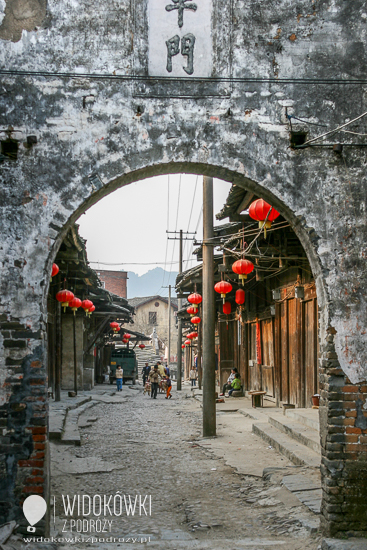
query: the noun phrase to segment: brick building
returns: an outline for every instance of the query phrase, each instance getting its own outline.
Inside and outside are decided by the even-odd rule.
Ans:
[[[104,288],[110,292],[120,297],[127,298],[127,272],[121,271],[99,270],[97,272],[100,279],[104,285]]]

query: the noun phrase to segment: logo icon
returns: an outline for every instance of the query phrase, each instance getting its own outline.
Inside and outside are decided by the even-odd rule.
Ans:
[[[30,525],[26,528],[28,532],[35,533],[36,529],[34,526],[37,523],[43,518],[46,512],[47,508],[47,504],[45,500],[41,496],[37,495],[31,495],[24,500],[23,507],[23,512],[26,518]]]

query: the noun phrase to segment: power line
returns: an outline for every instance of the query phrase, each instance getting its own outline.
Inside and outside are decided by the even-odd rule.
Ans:
[[[172,82],[180,84],[187,82],[206,82],[210,83],[214,82],[245,83],[267,83],[279,85],[280,84],[295,84],[310,85],[321,84],[338,85],[342,84],[357,85],[366,85],[367,79],[335,78],[280,78],[258,77],[193,77],[187,78],[183,77],[177,78],[161,76],[150,77],[145,75],[127,75],[107,73],[82,73],[38,71],[31,71],[11,70],[1,69],[0,74],[11,76],[37,76],[55,78],[55,77],[70,78],[78,78],[98,79],[131,81],[162,82]],[[148,93],[146,97],[152,97]]]
[[[134,265],[165,265],[167,262],[131,262],[123,261],[125,262],[112,263],[97,261],[89,261],[90,264],[106,265],[113,266]],[[172,264],[177,264],[180,262],[178,261],[173,261]],[[172,263],[168,262],[168,265]]]
[[[190,214],[187,228],[187,232],[189,232],[190,225],[193,211],[194,204],[196,193],[199,177],[200,176],[197,176],[195,185],[193,197]],[[185,251],[186,242],[185,240],[183,247],[183,255]]]
[[[168,247],[168,238],[166,241],[165,261],[164,269],[163,278],[162,282],[161,287],[157,293],[155,294],[158,294],[162,287],[163,288],[164,287],[166,270],[166,266]],[[170,175],[168,175],[168,186],[167,193],[168,197],[167,212],[167,232],[169,229],[169,214],[170,202],[169,195],[170,179]]]

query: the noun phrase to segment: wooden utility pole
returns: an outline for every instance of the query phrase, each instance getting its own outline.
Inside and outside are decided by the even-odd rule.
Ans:
[[[181,347],[182,341],[182,321],[179,316],[178,323],[178,329],[177,352],[177,391],[181,391],[182,387],[182,351]],[[179,272],[181,275],[183,268],[183,232],[184,231],[180,230],[179,247]],[[182,307],[182,299],[178,299],[178,311],[180,311]]]
[[[61,315],[61,303],[57,302],[56,306],[55,317],[56,326],[55,337],[56,354],[55,355],[55,401],[61,401],[61,376],[62,354],[62,338]]]
[[[171,347],[171,285],[169,285],[168,307],[168,359],[167,364],[168,368],[170,367]]]
[[[76,341],[76,319],[75,312],[73,312],[73,337],[74,357],[74,391],[77,396],[77,360]]]
[[[197,368],[198,386],[200,390],[202,387],[202,329],[201,324],[199,324],[198,328],[198,332],[197,353]]]
[[[203,437],[212,437],[216,436],[216,414],[215,391],[215,308],[214,285],[214,265],[213,238],[214,234],[213,225],[213,178],[204,176],[203,181],[203,265],[202,276],[203,282],[203,320],[202,324],[203,360]]]

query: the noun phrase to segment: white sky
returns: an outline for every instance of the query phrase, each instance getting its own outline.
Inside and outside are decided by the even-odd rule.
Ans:
[[[154,177],[120,188],[101,200],[78,219],[81,236],[87,240],[87,253],[92,268],[133,271],[141,275],[158,266],[167,270],[178,271],[178,258],[179,250],[178,241],[167,240],[166,230],[173,231],[181,229],[192,232],[198,227],[197,238],[202,240],[202,176],[175,174]],[[221,210],[231,187],[230,183],[214,179],[214,216]],[[192,242],[185,242],[184,247],[184,270],[196,264],[195,256],[191,256]]]

